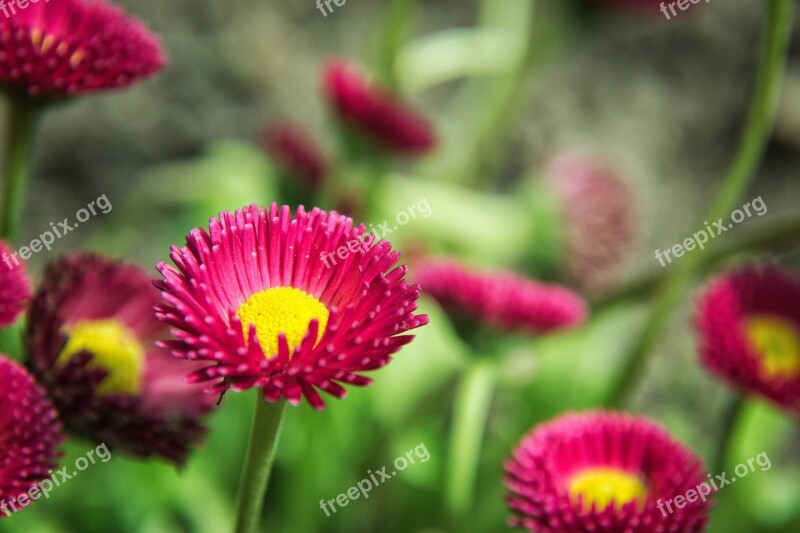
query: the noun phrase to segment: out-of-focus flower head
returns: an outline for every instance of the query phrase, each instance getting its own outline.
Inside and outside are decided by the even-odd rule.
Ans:
[[[18,499],[41,481],[49,478],[51,470],[55,468],[60,454],[58,447],[64,439],[61,422],[44,391],[20,365],[4,356],[0,355],[0,440],[0,502],[4,503],[0,514],[0,519],[5,518],[6,513],[23,508]]]
[[[24,10],[17,4],[15,13],[4,13],[15,9],[10,2],[2,8],[5,16],[0,17],[0,84],[8,90],[21,92],[34,97],[57,98],[99,90],[123,87],[160,70],[165,65],[165,57],[158,39],[139,21],[128,16],[123,9],[104,0],[65,0],[41,1],[37,3],[31,2]]]
[[[340,120],[367,140],[389,152],[401,154],[421,154],[431,151],[437,144],[436,134],[430,121],[390,91],[370,81],[364,73],[353,64],[342,59],[333,59],[328,62],[323,71],[323,93]]]
[[[202,387],[183,382],[187,363],[173,358],[168,351],[155,346],[155,341],[166,336],[169,330],[155,318],[153,308],[160,300],[146,272],[139,267],[90,254],[73,254],[56,260],[46,267],[41,285],[32,302],[27,340],[33,371],[50,395],[69,429],[115,448],[140,456],[158,455],[179,464],[183,463],[191,446],[199,442],[205,431],[199,420],[213,405],[215,399],[205,393]]]
[[[263,145],[269,155],[287,176],[299,180],[301,186],[313,189],[319,187],[329,170],[329,161],[323,150],[311,133],[299,123],[288,121],[283,121],[268,125],[263,134]]]
[[[173,247],[171,257],[175,267],[162,263],[157,266],[165,279],[156,281],[165,302],[158,307],[158,317],[171,327],[175,340],[163,342],[175,356],[202,363],[203,368],[188,376],[192,382],[212,381],[211,393],[262,387],[265,399],[273,403],[285,399],[296,405],[305,397],[316,410],[325,407],[318,389],[341,399],[347,393],[342,385],[365,386],[372,381],[361,373],[385,366],[393,354],[415,337],[403,333],[428,323],[428,316],[414,314],[420,289],[405,281],[406,266],[395,266],[400,256],[387,241],[375,242],[365,235],[364,225],[354,227],[352,218],[314,208],[308,213],[301,205],[293,216],[290,207],[273,204],[268,209],[253,205],[231,213],[226,211],[210,221],[209,229],[192,229],[183,248]]]
[[[619,171],[610,163],[595,155],[576,151],[565,151],[553,157],[545,167],[545,185],[558,201],[563,221],[564,252],[568,277],[582,289],[592,292],[599,290],[612,283],[621,266],[633,250],[639,237],[639,226],[637,218],[636,199],[631,187],[620,175]]]
[[[510,492],[506,500],[513,513],[510,525],[541,533],[593,532],[598,533],[650,533],[657,532],[698,533],[704,530],[711,507],[709,496],[712,492],[700,459],[682,444],[672,439],[664,429],[646,418],[611,412],[568,413],[553,421],[540,425],[524,438],[506,464],[505,483]],[[680,508],[670,501],[690,490],[702,490],[706,495],[689,500]]]
[[[25,308],[32,295],[31,286],[24,262],[4,241],[0,240],[0,255],[2,259],[0,263],[0,327],[4,327],[14,323]]]
[[[796,414],[800,414],[800,279],[794,274],[774,266],[750,266],[722,275],[709,284],[699,302],[696,320],[702,359],[707,368],[733,385],[747,392],[763,396]]]
[[[453,260],[420,260],[415,267],[415,279],[422,288],[423,292],[431,296],[452,315],[459,320],[466,318],[473,323],[484,323],[505,331],[522,330],[537,334],[578,325],[586,319],[588,313],[585,301],[573,291],[555,284],[547,284],[506,271],[480,272],[466,267]]]

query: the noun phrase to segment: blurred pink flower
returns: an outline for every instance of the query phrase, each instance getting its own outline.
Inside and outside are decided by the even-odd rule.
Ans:
[[[37,97],[58,97],[126,86],[161,69],[165,63],[164,53],[156,36],[149,32],[142,23],[126,15],[122,8],[103,0],[58,0],[50,2],[31,3],[24,9],[16,8],[16,14],[0,17],[0,85]]]
[[[483,322],[504,330],[524,330],[534,333],[543,333],[578,325],[586,319],[588,312],[586,303],[580,296],[568,289],[555,284],[547,284],[506,271],[495,271],[481,272],[469,269],[454,260],[421,260],[415,267],[415,279],[420,285],[424,293],[433,297],[448,312],[458,318],[465,316],[475,322]]]
[[[568,413],[539,426],[523,439],[506,464],[505,483],[510,492],[506,500],[513,513],[510,525],[541,533],[567,533],[584,532],[605,533],[651,533],[655,532],[698,533],[704,530],[712,504],[704,499],[686,500],[684,507],[673,506],[671,501],[706,482],[706,475],[701,460],[682,444],[672,439],[666,430],[646,418],[611,412]]]
[[[341,59],[333,59],[324,67],[323,82],[324,93],[330,104],[341,120],[365,137],[389,152],[419,154],[432,150],[436,144],[436,136],[433,126],[428,120],[391,92],[369,81],[365,75],[353,64]]]
[[[24,262],[17,256],[13,255],[13,251],[4,241],[0,240],[0,277],[0,327],[4,327],[14,323],[27,306],[32,294],[31,285]]]
[[[180,464],[184,462],[191,446],[197,444],[206,432],[199,419],[211,409],[216,399],[204,392],[203,387],[183,383],[187,363],[173,358],[168,351],[155,346],[154,341],[168,335],[168,328],[154,317],[153,307],[160,300],[146,272],[139,267],[90,254],[72,254],[50,263],[45,269],[42,283],[32,303],[27,339],[32,368],[40,382],[47,390],[69,429],[115,448],[140,456],[158,455]]]
[[[710,283],[699,302],[696,321],[703,363],[712,371],[736,387],[765,397],[796,414],[800,414],[800,278],[794,274],[773,266],[743,268],[721,276]]]

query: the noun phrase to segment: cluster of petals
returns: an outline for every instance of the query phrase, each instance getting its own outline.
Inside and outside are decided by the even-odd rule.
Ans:
[[[60,421],[56,412],[44,391],[24,368],[4,355],[0,355],[0,389],[3,393],[0,399],[0,498],[5,510],[20,509],[31,503],[20,496],[28,497],[27,493],[41,481],[50,477],[60,455],[58,448],[64,438]],[[0,510],[0,518],[4,518],[6,513]]]
[[[564,218],[564,246],[568,276],[581,287],[587,290],[601,290],[612,282],[624,262],[634,249],[639,235],[635,195],[631,187],[612,164],[595,155],[578,151],[564,151],[549,161],[545,170],[546,184],[559,202]]]
[[[452,259],[426,259],[420,261],[415,267],[415,280],[422,286],[424,293],[432,297],[451,314],[508,331],[521,330],[536,334],[545,333],[578,325],[586,320],[588,313],[588,305],[582,297],[569,289],[556,284],[546,284],[508,271],[478,271],[464,266]]]
[[[175,267],[162,263],[157,266],[164,278],[154,283],[162,291],[163,303],[157,309],[157,317],[171,327],[174,339],[162,342],[176,357],[202,362],[204,367],[188,376],[189,382],[213,381],[210,392],[262,388],[265,399],[274,403],[284,398],[295,405],[305,398],[316,410],[324,406],[319,390],[340,398],[346,394],[344,385],[366,386],[371,380],[362,373],[385,366],[395,352],[414,338],[403,333],[428,323],[427,315],[415,315],[420,289],[405,281],[406,266],[395,266],[400,256],[387,241],[376,242],[348,217],[315,208],[308,212],[301,206],[292,214],[290,207],[273,204],[267,208],[251,205],[233,213],[225,212],[210,221],[209,230],[195,229],[188,234],[185,247],[172,249],[171,257]],[[252,296],[276,288],[294,288],[318,302],[330,313],[324,329],[317,319],[311,320],[302,341],[292,347],[282,331],[277,338],[277,354],[261,345],[255,325],[249,323],[245,331],[237,312]]]
[[[206,432],[200,418],[214,406],[215,399],[204,392],[204,388],[182,382],[188,363],[174,359],[168,351],[155,346],[155,341],[168,335],[168,329],[154,317],[153,308],[159,301],[159,294],[152,286],[150,276],[138,266],[87,253],[62,256],[45,267],[41,284],[32,301],[26,340],[33,372],[53,400],[62,419],[70,430],[129,453],[144,457],[157,455],[182,465],[192,446],[198,444]],[[132,392],[102,392],[104,381],[119,370],[94,361],[102,356],[89,349],[80,350],[65,362],[63,356],[73,325],[97,321],[114,321],[129,330],[142,350],[141,388]]]
[[[41,0],[28,3],[24,9],[9,2],[2,9],[16,9],[13,15],[0,17],[0,84],[31,96],[56,98],[99,90],[125,87],[160,70],[165,65],[165,57],[158,39],[139,21],[127,15],[122,8],[103,0]]]
[[[301,125],[294,122],[285,121],[269,125],[263,136],[263,143],[267,152],[271,157],[288,176],[298,178],[302,185],[313,188],[319,186],[328,172],[330,164],[327,157],[312,135]]]
[[[0,327],[5,327],[15,322],[25,309],[32,294],[31,285],[24,262],[19,257],[4,241],[0,241],[0,255],[2,259],[0,263]]]
[[[507,462],[505,483],[509,491],[507,502],[513,514],[510,525],[541,533],[696,533],[704,530],[711,507],[711,498],[697,498],[681,507],[665,504],[707,482],[707,476],[699,458],[682,444],[672,439],[665,429],[645,418],[626,413],[602,412],[569,413],[539,426],[523,439]],[[644,488],[643,498],[626,502],[613,501],[607,506],[587,505],[582,496],[577,499],[570,492],[570,482],[575,476],[593,469],[611,469],[637,478]],[[714,492],[709,484],[707,493]]]
[[[437,139],[433,126],[423,115],[390,91],[370,81],[357,66],[344,60],[334,59],[327,64],[323,73],[323,90],[328,101],[341,120],[375,144],[390,152],[398,153],[417,154],[428,152],[436,146]]]
[[[703,363],[709,370],[741,390],[767,398],[791,412],[800,413],[800,355],[797,351],[800,346],[796,345],[794,354],[788,354],[795,358],[795,375],[765,375],[763,356],[751,339],[747,329],[748,318],[755,316],[766,316],[783,321],[793,329],[795,338],[800,340],[800,279],[794,274],[776,266],[748,266],[722,275],[710,282],[700,299],[696,315],[696,326],[699,336],[700,352]]]

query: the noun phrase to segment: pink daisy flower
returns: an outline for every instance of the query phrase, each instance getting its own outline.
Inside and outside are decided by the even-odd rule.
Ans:
[[[17,512],[31,503],[28,491],[50,476],[50,471],[56,467],[60,454],[58,447],[64,439],[61,425],[56,412],[42,390],[23,367],[0,354],[0,389],[3,393],[0,402],[0,501],[3,505],[0,509],[0,518],[6,517],[7,513]]]
[[[800,279],[794,274],[773,266],[743,268],[719,277],[709,284],[699,302],[696,320],[702,360],[711,371],[740,389],[763,396],[791,411],[800,414]]]
[[[367,139],[390,152],[417,154],[428,152],[436,146],[436,136],[432,125],[428,120],[391,92],[369,81],[365,75],[353,64],[341,59],[333,59],[327,64],[323,73],[323,87],[326,98],[340,119]]]
[[[545,184],[559,202],[564,220],[564,230],[566,265],[569,278],[583,289],[593,291],[601,289],[613,282],[618,270],[634,249],[639,236],[638,222],[635,210],[636,201],[631,188],[612,165],[595,156],[578,152],[568,151],[555,156],[545,167]]]
[[[37,3],[31,2],[24,10],[8,2],[3,9],[5,16],[0,17],[0,84],[33,96],[58,97],[126,86],[161,69],[165,63],[164,55],[157,38],[147,30],[142,23],[126,15],[122,8],[103,0],[41,0]]]
[[[510,492],[507,501],[513,513],[510,525],[541,533],[696,533],[704,530],[711,507],[709,496],[714,491],[700,460],[684,446],[670,437],[667,431],[646,418],[611,412],[569,413],[538,427],[523,439],[507,463],[505,483]],[[685,500],[680,508],[673,503],[679,496]]]
[[[0,240],[0,256],[2,260],[0,264],[0,327],[4,327],[14,323],[25,308],[32,294],[30,281],[24,263],[18,255],[14,256],[13,251],[4,241]]]
[[[199,443],[205,431],[199,420],[213,405],[214,398],[205,394],[202,387],[182,382],[187,363],[173,359],[168,351],[155,346],[155,341],[167,335],[167,328],[154,317],[153,308],[160,299],[146,272],[139,267],[90,254],[76,254],[64,257],[46,266],[41,285],[33,301],[27,335],[27,343],[33,370],[54,401],[63,419],[71,430],[135,455],[144,456],[158,455],[180,464],[184,462],[191,446]]]
[[[587,317],[587,304],[580,296],[566,288],[555,284],[547,284],[509,272],[501,271],[480,272],[466,268],[454,260],[423,260],[418,263],[415,278],[425,293],[431,295],[444,308],[458,319],[466,318],[473,322],[484,322],[505,331],[522,330],[537,334],[580,325]]]
[[[255,387],[263,388],[264,398],[273,403],[283,398],[296,405],[304,396],[316,410],[325,406],[317,388],[341,399],[345,394],[344,384],[364,386],[372,381],[360,373],[382,367],[390,361],[391,355],[414,338],[403,333],[428,323],[427,316],[414,314],[420,289],[405,282],[406,266],[394,267],[400,255],[385,240],[377,243],[366,237],[363,225],[354,228],[352,219],[315,208],[307,213],[301,205],[293,217],[289,207],[272,204],[269,209],[252,206],[211,219],[209,230],[193,229],[184,248],[173,247],[171,257],[177,268],[162,263],[157,266],[165,279],[156,281],[165,302],[158,307],[158,318],[171,326],[175,340],[163,342],[175,356],[204,363],[204,368],[188,376],[191,382],[214,381],[211,391],[220,394],[229,388],[239,391]]]

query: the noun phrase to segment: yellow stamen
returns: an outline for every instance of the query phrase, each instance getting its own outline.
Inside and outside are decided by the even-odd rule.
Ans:
[[[750,342],[760,357],[761,371],[762,378],[771,379],[779,378],[792,379],[800,375],[800,333],[794,322],[775,315],[760,314],[748,317],[745,322],[746,328]]]
[[[579,497],[583,496],[583,505],[584,511],[590,511],[594,504],[598,512],[603,510],[613,503],[619,511],[624,505],[632,501],[637,501],[640,505],[644,505],[647,493],[645,485],[638,476],[618,468],[598,467],[582,470],[570,479],[568,486],[570,497],[574,504],[578,504]]]
[[[45,36],[40,49],[40,55],[44,55],[48,53],[52,47],[54,42],[56,41],[56,36],[49,34]]]
[[[98,386],[97,394],[136,394],[141,390],[145,351],[141,344],[127,326],[115,319],[80,321],[64,330],[69,338],[57,360],[56,365],[64,365],[74,356],[84,350],[93,353],[93,358],[87,367],[104,369],[109,373]]]
[[[250,324],[255,324],[257,337],[262,350],[267,358],[278,355],[278,334],[284,333],[291,351],[300,344],[307,332],[311,321],[317,318],[319,325],[317,342],[320,340],[326,328],[329,315],[328,309],[315,298],[301,290],[291,287],[279,287],[261,291],[250,296],[237,310],[236,315],[241,321],[245,338],[247,338]]]
[[[42,31],[39,29],[34,29],[32,30],[31,31],[31,41],[34,48],[38,48],[41,42],[42,36]]]
[[[82,50],[77,50],[71,55],[69,60],[72,67],[75,68],[81,63],[86,54]]]

